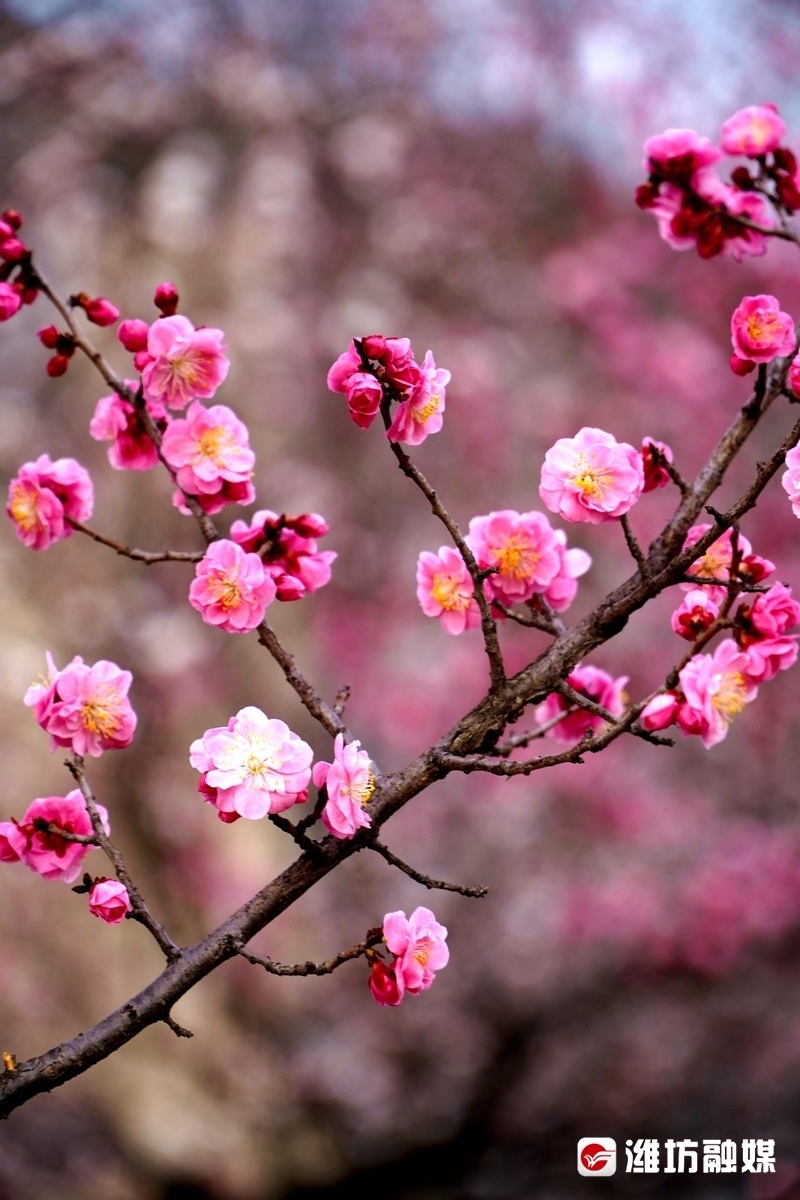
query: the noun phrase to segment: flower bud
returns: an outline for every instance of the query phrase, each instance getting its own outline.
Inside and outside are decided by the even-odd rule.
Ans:
[[[756,365],[753,361],[739,357],[737,354],[732,354],[729,360],[730,367],[734,374],[743,377],[750,373],[754,370]]]
[[[11,237],[0,243],[0,257],[7,262],[18,262],[27,253],[27,249],[24,243],[18,237]]]
[[[37,331],[37,337],[45,348],[52,350],[56,349],[59,337],[59,332],[55,325],[51,324]]]
[[[56,354],[47,361],[46,368],[47,374],[54,379],[65,374],[69,364],[69,358],[62,354]]]
[[[751,190],[753,185],[753,180],[746,166],[739,166],[734,169],[731,175],[731,180],[733,184],[741,190]]]
[[[379,1005],[386,1006],[398,1006],[404,996],[398,984],[395,971],[392,967],[388,967],[383,961],[377,959],[371,963],[371,970],[368,985],[374,998]]]
[[[126,350],[135,353],[146,349],[149,327],[145,321],[138,319],[127,319],[122,321],[117,332],[118,338]]]
[[[12,317],[21,307],[22,301],[18,291],[11,285],[4,282],[0,282],[0,321],[5,321]]]
[[[124,885],[116,880],[102,878],[96,880],[90,890],[88,900],[90,912],[109,924],[120,924],[132,908],[128,892]]]
[[[175,285],[169,281],[164,281],[157,286],[154,296],[154,303],[163,316],[173,316],[177,311],[179,300],[179,294]]]
[[[101,297],[84,301],[82,306],[89,320],[98,326],[105,327],[113,324],[119,319],[120,310],[105,298]],[[0,246],[0,254],[3,250]]]
[[[17,210],[11,209],[5,209],[0,215],[0,219],[12,228],[13,231],[17,231],[21,226],[23,222],[21,217]]]

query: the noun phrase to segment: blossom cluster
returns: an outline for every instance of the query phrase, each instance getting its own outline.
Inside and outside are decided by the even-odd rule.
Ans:
[[[800,206],[800,178],[795,155],[781,143],[786,131],[784,123],[772,104],[747,107],[734,114],[723,126],[720,148],[691,129],[670,129],[646,141],[644,166],[650,178],[636,192],[636,203],[655,216],[661,237],[677,251],[694,247],[703,259],[725,253],[740,261],[744,255],[760,256],[766,252],[767,232],[776,227],[769,201],[782,213],[791,213]],[[726,184],[715,169],[725,155],[755,160],[753,171],[746,165],[737,166]]]
[[[369,428],[384,403],[388,414],[391,403],[397,401],[397,408],[385,434],[390,440],[416,446],[442,428],[446,397],[446,387],[451,378],[450,371],[437,367],[431,351],[427,351],[421,365],[414,360],[409,339],[379,335],[370,335],[352,341],[347,350],[339,356],[328,372],[327,381],[330,390],[345,395],[351,419],[362,429]]]
[[[408,919],[402,910],[386,914],[383,923],[383,939],[393,958],[390,964],[377,957],[372,959],[369,986],[375,1001],[382,1006],[398,1006],[406,994],[415,996],[430,987],[437,971],[446,966],[449,960],[449,950],[446,944],[447,929],[438,922],[431,910],[418,906]]]
[[[2,278],[0,282],[0,322],[4,322],[16,314],[22,306],[32,304],[36,299],[39,293],[38,281],[31,265],[29,250],[18,234],[23,222],[17,210],[7,209],[0,213],[0,259],[3,263]]]
[[[7,513],[14,524],[17,537],[27,546],[36,550],[43,550],[75,533],[70,521],[85,522],[91,515],[94,503],[93,485],[87,471],[73,458],[62,458],[54,461],[44,454],[33,462],[25,463],[9,483]]]

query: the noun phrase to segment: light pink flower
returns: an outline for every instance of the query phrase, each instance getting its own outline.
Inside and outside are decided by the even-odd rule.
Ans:
[[[105,922],[112,925],[121,924],[132,907],[127,889],[120,881],[104,878],[95,880],[88,894],[88,905],[91,913]]]
[[[792,316],[780,310],[779,301],[773,296],[764,294],[753,296],[745,296],[731,317],[732,344],[735,351],[740,358],[759,363],[768,363],[777,357],[793,354],[797,341]]]
[[[448,634],[456,635],[480,625],[480,612],[474,594],[474,585],[461,555],[455,548],[445,546],[440,548],[438,555],[425,551],[421,552],[417,566],[417,598],[425,615],[441,619],[442,627]]]
[[[158,452],[145,427],[140,415],[131,403],[117,394],[113,393],[98,400],[89,429],[90,434],[96,441],[112,441],[107,453],[109,461],[113,468],[140,471],[149,470],[158,464]],[[163,430],[167,422],[167,413],[162,405],[146,401],[147,412],[155,422],[160,422]],[[125,380],[126,385],[135,392],[137,388],[135,381]]]
[[[497,571],[486,578],[485,589],[488,599],[507,605],[522,603],[551,586],[564,567],[562,547],[546,516],[534,511],[521,514],[513,510],[502,510],[471,519],[466,540],[481,569],[496,567]]]
[[[621,717],[625,707],[625,696],[624,689],[629,677],[625,676],[614,678],[602,669],[578,665],[567,678],[567,682],[575,691],[605,708],[615,717]],[[570,742],[580,739],[587,730],[595,731],[603,727],[605,723],[603,718],[581,709],[567,715],[547,732],[555,741]],[[546,725],[561,713],[566,714],[572,706],[572,702],[558,693],[552,693],[535,709],[535,719],[539,725]]]
[[[32,685],[25,694],[24,703],[33,709],[37,722],[51,737],[51,749],[67,747],[77,755],[98,757],[106,750],[125,747],[131,743],[138,721],[127,697],[133,676],[108,660],[100,660],[92,666],[85,664],[80,656],[76,657],[60,672],[48,652],[49,678],[42,683]]]
[[[80,790],[75,789],[64,796],[53,796],[34,800],[20,821],[0,822],[0,860],[7,862],[19,861],[47,879],[73,882],[80,873],[82,863],[91,846],[67,840],[44,829],[49,823],[68,833],[84,837],[93,835],[92,823]],[[96,805],[105,834],[110,832],[107,813],[104,806]]]
[[[190,586],[189,601],[201,614],[205,622],[233,633],[244,633],[256,628],[263,620],[266,608],[275,599],[276,591],[275,583],[256,554],[245,553],[234,541],[218,540],[209,546],[204,557],[197,565],[195,579]]]
[[[147,352],[152,360],[143,369],[142,382],[147,400],[164,403],[173,408],[184,408],[192,399],[212,397],[227,375],[230,363],[224,352],[224,335],[221,330],[212,328],[196,329],[186,317],[175,315],[156,320],[150,327],[147,340]]]
[[[787,128],[773,103],[756,106],[749,106],[738,111],[724,123],[722,128],[721,145],[724,152],[733,156],[740,155],[756,158],[775,150],[779,146]]]
[[[789,497],[794,515],[800,519],[800,447],[796,447],[787,452],[785,460],[786,470],[781,479],[782,485]]]
[[[686,594],[680,606],[673,613],[671,619],[672,630],[688,641],[693,642],[714,623],[719,614],[719,607],[705,589],[695,588]]]
[[[401,1003],[404,991],[398,980],[394,968],[379,959],[371,961],[368,985],[373,997],[380,1006],[396,1006]]]
[[[419,378],[408,393],[408,397],[399,404],[386,435],[390,440],[418,446],[429,435],[439,431],[442,427],[446,396],[446,387],[451,377],[450,371],[437,367],[429,349],[419,370]]]
[[[340,839],[352,838],[360,828],[370,827],[370,817],[364,810],[375,790],[375,778],[369,755],[359,748],[361,742],[355,741],[345,746],[342,734],[337,734],[334,743],[334,763],[319,761],[313,766],[312,777],[314,785],[318,788],[326,787],[327,801],[321,817],[323,823],[333,836]]]
[[[57,541],[70,536],[75,532],[69,524],[69,519],[84,523],[93,511],[93,487],[88,472],[73,458],[64,458],[53,461],[45,453],[34,462],[25,463],[9,484],[7,511],[14,523],[17,536],[24,544],[36,550],[44,550]]]
[[[699,728],[685,729],[680,720],[680,711],[678,722],[683,732],[698,732],[706,749],[725,739],[732,721],[757,694],[758,689],[750,674],[751,662],[749,653],[741,651],[732,639],[727,638],[718,645],[713,655],[697,654],[680,672],[679,679],[686,703]]]
[[[446,966],[449,959],[449,951],[446,943],[447,929],[436,921],[434,914],[427,908],[417,907],[408,919],[402,910],[386,914],[383,923],[384,939],[388,949],[395,957],[393,967],[399,991],[404,994],[416,995],[430,987],[435,977],[435,972]]]
[[[577,592],[577,579],[588,571],[592,563],[592,557],[581,548],[566,548],[566,534],[561,530],[554,530],[557,543],[556,549],[560,562],[558,573],[542,594],[545,600],[556,613],[564,612],[573,601]]]
[[[230,719],[227,727],[211,728],[190,746],[190,763],[205,776],[204,794],[221,812],[238,814],[249,819],[257,819],[272,813],[278,813],[306,800],[311,773],[312,750],[279,719],[270,719],[256,707],[245,707]],[[217,792],[212,801],[212,789]]]
[[[316,539],[327,534],[329,526],[318,513],[305,513],[295,516],[280,515],[268,510],[259,510],[253,517],[249,526],[242,520],[233,521],[229,536],[246,551],[258,554],[277,587],[277,600],[291,601],[313,593],[328,583],[331,577],[331,565],[338,555],[333,551],[318,551]]]
[[[165,460],[175,473],[178,485],[186,494],[217,499],[226,484],[249,485],[256,458],[249,446],[249,435],[246,427],[228,407],[219,405],[207,409],[198,401],[188,408],[185,418],[174,419],[163,434],[162,450]]]
[[[642,440],[641,451],[644,473],[644,483],[643,492],[645,493],[668,486],[670,479],[670,474],[657,458],[653,451],[659,452],[666,462],[673,463],[673,453],[669,445],[651,438],[646,438]]]
[[[628,512],[639,497],[644,487],[644,472],[641,454],[627,443],[618,443],[610,434],[598,429],[583,427],[574,438],[561,438],[546,453],[541,475],[539,493],[546,506],[567,520],[597,524],[617,518]]]

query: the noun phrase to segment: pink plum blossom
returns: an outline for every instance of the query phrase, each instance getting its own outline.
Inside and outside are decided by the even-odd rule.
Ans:
[[[471,519],[466,540],[480,568],[498,568],[485,581],[485,591],[490,600],[507,605],[525,602],[537,593],[544,593],[563,569],[562,547],[546,516],[534,511],[521,514],[513,510],[502,510]]]
[[[382,1006],[396,1006],[400,1004],[403,998],[404,990],[398,980],[394,967],[388,965],[380,959],[374,959],[371,963],[368,985],[375,1001]]]
[[[780,310],[779,301],[773,296],[765,294],[744,297],[732,316],[731,323],[732,342],[734,350],[741,359],[759,363],[767,363],[778,357],[793,353],[797,344],[793,318]]]
[[[643,494],[667,486],[670,481],[670,476],[665,466],[661,464],[660,458],[671,464],[673,460],[673,453],[669,445],[651,438],[646,438],[642,440],[641,451],[644,474]]]
[[[49,676],[44,682],[33,684],[25,694],[24,703],[33,709],[37,722],[51,737],[51,749],[66,747],[77,755],[98,757],[106,750],[126,747],[132,742],[138,720],[127,697],[133,676],[109,660],[101,660],[90,666],[78,655],[64,669],[58,670],[49,652],[47,656]]]
[[[321,818],[324,825],[335,838],[344,839],[352,838],[359,829],[369,827],[371,823],[370,817],[364,810],[375,790],[375,778],[369,755],[361,749],[359,740],[345,746],[342,734],[337,734],[334,743],[334,763],[319,761],[313,766],[312,777],[314,785],[318,788],[326,787],[327,799]]]
[[[644,486],[644,470],[641,454],[627,443],[618,443],[612,435],[599,429],[583,427],[574,438],[561,438],[546,453],[541,475],[539,494],[547,507],[567,520],[597,524],[617,518],[627,513],[640,496]]]
[[[429,435],[442,429],[446,387],[451,377],[451,372],[437,367],[429,349],[419,370],[419,378],[408,393],[408,397],[399,404],[386,435],[390,440],[418,446]]]
[[[91,913],[105,922],[113,925],[122,923],[132,908],[127,888],[119,881],[105,878],[95,879],[88,895],[88,905]]]
[[[721,147],[726,154],[734,156],[740,155],[755,158],[760,157],[777,149],[786,131],[786,126],[773,103],[755,106],[749,106],[738,111],[725,122],[722,128]]]
[[[751,661],[749,653],[741,650],[732,639],[726,638],[716,648],[713,655],[705,654],[695,655],[679,674],[680,685],[685,698],[685,705],[689,710],[687,724],[697,723],[697,728],[685,728],[680,719],[681,710],[677,711],[678,723],[683,732],[699,733],[705,747],[710,748],[725,738],[732,721],[757,694],[758,688],[750,675]]]
[[[90,434],[96,441],[112,441],[107,453],[110,464],[116,469],[142,471],[155,467],[159,461],[157,449],[146,429],[139,413],[132,403],[115,393],[98,400],[89,429]],[[152,420],[166,426],[167,418],[166,409],[160,404],[146,402],[146,408]],[[135,381],[125,380],[126,385],[135,393],[137,386]]]
[[[361,340],[362,349],[379,378],[384,378],[394,387],[404,393],[418,384],[420,370],[412,355],[410,339],[377,335],[368,335]]]
[[[640,714],[640,722],[643,728],[651,732],[663,730],[675,722],[681,699],[674,691],[667,691],[657,695],[650,700]]]
[[[408,919],[402,910],[386,914],[383,923],[384,939],[388,949],[395,957],[392,965],[400,994],[416,995],[430,987],[437,971],[446,966],[449,959],[449,951],[446,943],[447,929],[436,921],[434,914],[427,908],[417,907]]]
[[[34,462],[25,463],[9,484],[7,511],[14,523],[17,536],[24,544],[35,550],[44,550],[55,542],[71,536],[74,532],[68,521],[84,522],[91,516],[94,499],[92,482],[87,471],[73,458],[64,458],[53,461],[45,453]]]
[[[228,726],[210,729],[190,746],[190,762],[203,776],[203,795],[223,813],[236,813],[248,819],[258,819],[272,813],[278,813],[306,800],[313,755],[311,748],[278,719],[270,719],[256,707],[245,707],[229,720]]]
[[[800,603],[793,599],[790,589],[780,582],[772,586],[768,592],[757,595],[752,601],[742,603],[736,613],[736,639],[740,646],[749,652],[750,660],[749,677],[759,683],[770,681],[780,670],[789,668],[797,660],[797,635],[786,636],[788,630],[800,623]]]
[[[740,191],[727,185],[722,185],[724,190],[719,201],[731,216],[741,216],[765,229],[772,229],[776,224],[766,198],[753,192]],[[722,217],[723,235],[722,251],[739,263],[745,256],[758,257],[766,253],[769,240],[766,235],[739,225],[735,222],[726,222]]]
[[[798,656],[797,634],[764,639],[753,643],[747,649],[749,663],[748,670],[748,680],[760,684],[770,681],[781,671],[793,666]]]
[[[82,863],[91,846],[68,840],[46,829],[47,825],[53,825],[64,832],[84,837],[93,836],[92,822],[83,796],[78,788],[63,796],[54,796],[36,799],[31,804],[20,821],[0,822],[0,860],[6,862],[21,862],[47,879],[73,882],[80,873]],[[110,831],[107,812],[103,806],[96,804],[102,826],[107,835]]]
[[[372,374],[362,371],[358,371],[347,378],[344,383],[343,390],[347,400],[349,412],[352,420],[362,429],[369,428],[379,411],[383,395],[383,389],[378,379]]]
[[[224,335],[221,330],[213,328],[196,329],[186,317],[175,315],[156,320],[150,327],[147,339],[147,352],[151,359],[141,372],[145,397],[151,401],[160,402],[177,409],[183,408],[192,400],[212,397],[227,375],[230,365],[223,346]]]
[[[671,620],[672,629],[681,637],[692,642],[710,627],[719,615],[719,607],[705,589],[695,588],[686,594],[681,604],[672,615]]]
[[[420,554],[417,566],[417,598],[425,615],[440,618],[443,628],[448,634],[456,635],[479,626],[481,621],[480,612],[474,593],[473,581],[459,552],[453,547],[444,546],[439,549],[438,555],[425,551]]]
[[[168,426],[163,436],[162,453],[167,463],[175,473],[177,483],[183,492],[203,498],[218,499],[227,483],[237,485],[249,485],[256,458],[249,446],[249,435],[246,427],[228,407],[219,404],[208,409],[196,401],[188,409],[185,418],[175,419]]]
[[[18,290],[3,280],[0,284],[0,323],[7,320],[17,313],[22,305],[22,299]]]
[[[691,129],[671,129],[652,137],[644,143],[645,169],[652,174],[657,174],[681,185],[690,185],[696,180],[697,172],[714,165],[723,158],[722,152],[707,138],[699,135]]]
[[[205,514],[214,515],[230,505],[248,506],[254,502],[256,493],[252,483],[250,479],[242,481],[223,481],[219,490],[212,494],[196,494],[193,498]],[[172,505],[185,515],[192,515],[192,511],[188,505],[186,496],[182,490],[176,490],[172,496]]]
[[[577,592],[577,579],[588,571],[592,563],[591,556],[584,550],[576,547],[566,548],[566,534],[561,530],[555,530],[556,549],[560,562],[558,573],[547,587],[542,594],[544,599],[556,613],[564,612],[573,601]]]
[[[680,583],[681,590],[690,591],[700,586],[714,602],[721,603],[726,593],[725,585],[730,577],[730,569],[733,559],[733,529],[727,529],[686,570],[686,576],[696,576],[701,579],[713,579],[721,581],[719,585],[686,583]],[[709,523],[701,523],[690,528],[686,536],[683,547],[684,551],[696,544],[713,526]],[[751,544],[745,536],[738,533],[738,550],[741,557],[740,568],[746,558],[754,559]],[[760,559],[771,569],[772,564]]]
[[[795,447],[787,452],[785,462],[787,469],[783,475],[781,481],[783,487],[789,497],[794,515],[800,519],[800,447]]]
[[[233,633],[244,633],[256,628],[263,620],[266,608],[276,597],[276,585],[258,555],[244,552],[234,541],[218,540],[210,545],[196,569],[196,577],[190,586],[189,601],[201,614],[205,622]]]
[[[331,577],[331,565],[338,555],[335,551],[318,551],[316,539],[328,534],[328,525],[318,513],[305,513],[295,516],[280,515],[268,510],[259,510],[253,517],[249,526],[242,520],[233,521],[229,537],[248,552],[258,554],[276,586],[278,601],[292,601],[313,593],[328,583]]]
[[[564,712],[564,717],[547,732],[556,741],[571,742],[580,739],[587,730],[597,731],[605,724],[603,718],[581,709],[566,715],[573,706],[571,701],[558,693],[552,693],[535,709],[535,717],[538,725],[547,725]],[[621,717],[625,707],[625,697],[624,688],[628,681],[628,675],[614,678],[605,671],[596,667],[578,665],[567,678],[567,682],[576,692],[602,706],[614,717]]]

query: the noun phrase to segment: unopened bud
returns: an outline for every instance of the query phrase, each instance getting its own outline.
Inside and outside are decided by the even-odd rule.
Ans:
[[[138,319],[127,319],[122,321],[117,332],[118,338],[126,350],[132,353],[145,350],[147,346],[149,327],[145,321]]]
[[[120,310],[105,298],[98,298],[85,300],[82,305],[89,320],[98,326],[105,327],[113,324],[119,319]]]
[[[22,240],[16,237],[11,237],[0,243],[0,257],[7,262],[17,262],[27,253],[27,249]]]
[[[69,363],[69,358],[61,354],[56,354],[47,361],[46,368],[47,374],[53,378],[61,376],[66,373]]]
[[[745,376],[753,371],[756,365],[753,361],[742,358],[735,354],[732,354],[729,360],[730,367],[734,374],[741,376]]]
[[[160,311],[163,316],[173,316],[177,311],[179,300],[179,294],[175,284],[169,281],[165,281],[157,285],[154,296],[154,301],[155,305]]]
[[[37,331],[37,337],[45,348],[52,350],[56,349],[59,337],[59,332],[57,328],[51,324]]]

